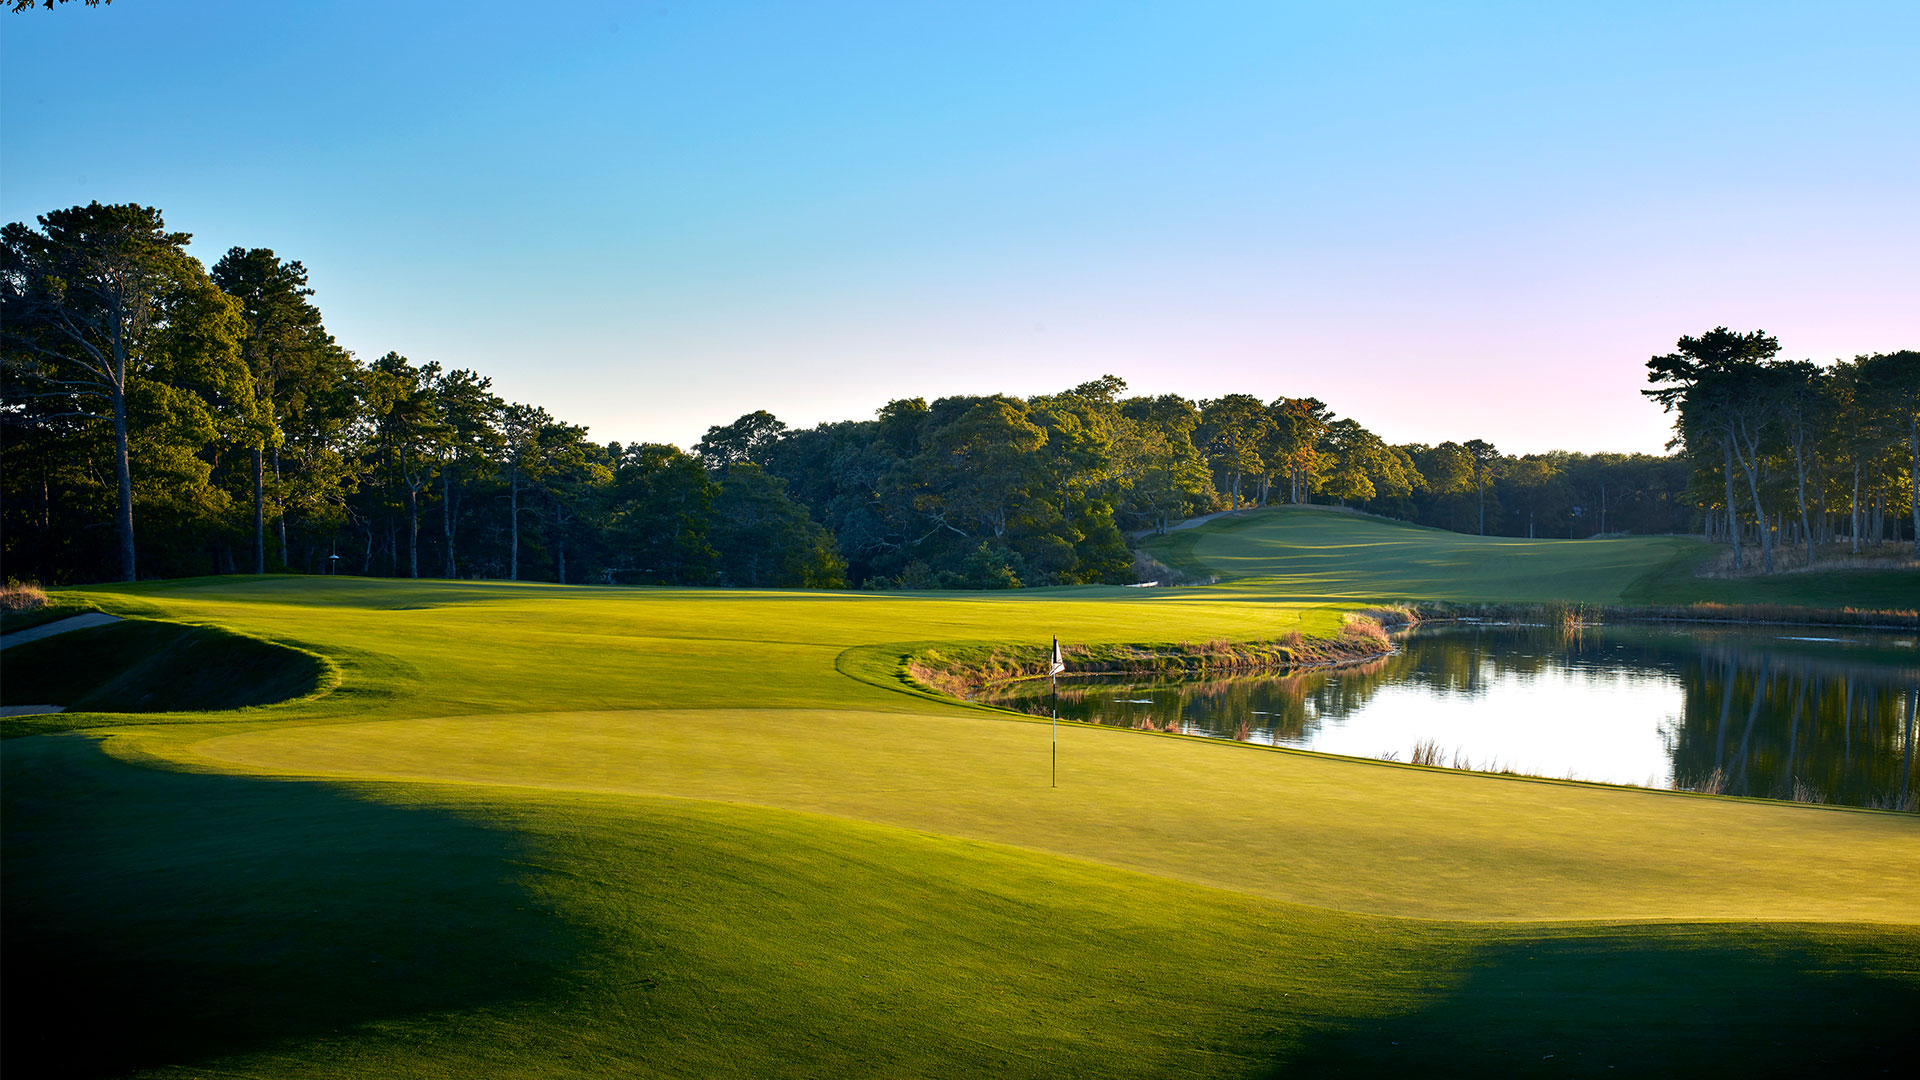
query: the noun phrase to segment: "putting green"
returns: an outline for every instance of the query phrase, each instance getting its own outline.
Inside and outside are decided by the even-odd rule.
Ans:
[[[1920,821],[1911,816],[1662,794],[1550,781],[1526,782],[1180,738],[1144,738],[1133,731],[1067,725],[1059,735],[1065,782],[1051,788],[1050,731],[1045,723],[990,718],[815,710],[661,710],[441,718],[252,731],[192,743],[192,755],[205,763],[279,773],[675,796],[804,810],[1015,846],[1282,900],[1379,914],[1466,919],[1763,919],[1920,921]]]

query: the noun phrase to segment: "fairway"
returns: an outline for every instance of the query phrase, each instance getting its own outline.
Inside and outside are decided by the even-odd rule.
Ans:
[[[1345,601],[1383,600],[1648,605],[1701,603],[1762,604],[1909,610],[1920,608],[1920,573],[1835,571],[1732,580],[1695,577],[1693,567],[1721,549],[1692,537],[1628,536],[1571,541],[1470,536],[1327,508],[1291,506],[1254,510],[1216,520],[1205,527],[1148,538],[1142,546],[1167,563],[1197,577],[1222,577],[1227,590],[1250,597],[1280,594],[1296,600]]]
[[[216,628],[309,651],[337,671],[338,688],[280,704],[215,713],[77,714],[10,720],[5,746],[7,996],[8,1070],[51,1075],[280,1076],[1231,1076],[1395,1073],[1874,1072],[1914,1051],[1911,1017],[1920,1000],[1920,819],[1906,815],[1468,774],[1096,727],[1061,727],[1059,788],[1050,787],[1048,725],[848,676],[850,650],[914,643],[1170,642],[1334,634],[1345,611],[1375,599],[1626,602],[1699,556],[1694,540],[1482,541],[1322,511],[1253,513],[1160,540],[1161,557],[1224,579],[1184,589],[1081,588],[992,594],[865,594],[225,577],[76,590],[105,611]],[[115,1016],[113,1037],[73,1043],[87,1015]]]
[[[1203,528],[1178,531],[1150,541],[1147,547],[1165,561],[1198,574],[1219,575],[1246,587],[1302,599],[1363,600],[1486,601],[1620,603],[1637,581],[1670,563],[1698,558],[1703,545],[1690,538],[1632,537],[1574,542],[1476,537],[1318,508],[1280,507],[1220,519]]]

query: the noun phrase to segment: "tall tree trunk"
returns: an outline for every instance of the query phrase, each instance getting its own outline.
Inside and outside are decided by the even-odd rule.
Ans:
[[[1859,502],[1860,497],[1861,464],[1857,454],[1853,461],[1853,483],[1850,511],[1851,550],[1854,555],[1860,552],[1861,515]]]
[[[451,468],[443,469],[443,531],[445,542],[444,577],[450,580],[456,578],[454,509],[451,491]]]
[[[1814,537],[1809,518],[1808,507],[1806,496],[1806,472],[1804,458],[1804,436],[1797,433],[1795,441],[1795,458],[1797,477],[1797,498],[1803,536],[1807,557],[1807,566],[1812,567],[1814,560]]]
[[[282,565],[291,568],[289,549],[284,496],[282,486],[280,451],[276,445],[273,454],[273,472],[276,482],[277,527]]]
[[[556,530],[557,534],[555,544],[557,576],[557,582],[564,585],[567,581],[564,528],[556,523]]]
[[[1484,475],[1476,469],[1476,480],[1478,491],[1478,530],[1480,536],[1485,536],[1485,511],[1484,488]]]
[[[1734,465],[1732,439],[1732,434],[1730,430],[1725,433],[1723,444],[1728,534],[1731,540],[1733,556],[1733,568],[1737,573],[1742,567],[1742,551],[1734,484]]]
[[[1910,475],[1912,496],[1911,501],[1911,514],[1914,526],[1914,555],[1920,558],[1920,413],[1916,413],[1910,420],[1910,441],[1912,468]]]
[[[409,577],[415,579],[419,578],[418,565],[418,537],[419,531],[418,522],[417,489],[411,483],[407,487],[409,553]]]
[[[1742,467],[1749,482],[1749,488],[1754,507],[1763,561],[1763,574],[1773,573],[1772,544],[1773,523],[1767,522],[1757,488],[1758,450],[1756,433],[1744,440],[1746,444],[1740,453]]]
[[[123,380],[111,392],[113,419],[116,476],[118,492],[117,519],[120,543],[121,580],[131,582],[136,580],[135,548],[127,415]],[[126,371],[123,362],[119,371]]]
[[[264,471],[264,448],[258,445],[252,449],[253,483],[254,539],[254,573],[263,575],[265,571]]]
[[[518,581],[519,528],[518,505],[518,473],[516,468],[510,473],[510,549],[509,580]]]
[[[45,581],[52,578],[50,555],[51,549],[51,513],[50,480],[44,463],[41,470],[41,485],[42,503],[40,519],[40,535],[37,547],[37,555],[40,580]]]

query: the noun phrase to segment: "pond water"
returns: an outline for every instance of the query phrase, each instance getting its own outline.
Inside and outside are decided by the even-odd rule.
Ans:
[[[1399,639],[1395,654],[1360,668],[1197,681],[1065,677],[1058,686],[1057,709],[1061,719],[1216,737],[1335,753],[1532,775],[1915,810],[1915,706],[1920,694],[1920,652],[1914,635],[1814,628],[1708,629],[1619,624],[1568,631],[1513,625],[1457,624],[1418,630]],[[1045,716],[1056,703],[1043,679],[981,695],[981,701]]]

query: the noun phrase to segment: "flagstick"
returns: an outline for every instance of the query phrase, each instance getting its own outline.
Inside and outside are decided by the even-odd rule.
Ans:
[[[1057,676],[1065,669],[1057,635],[1054,635],[1049,662],[1049,672],[1051,696],[1050,705],[1051,723],[1052,787],[1057,788],[1058,761],[1057,730],[1058,715],[1057,708]]]

